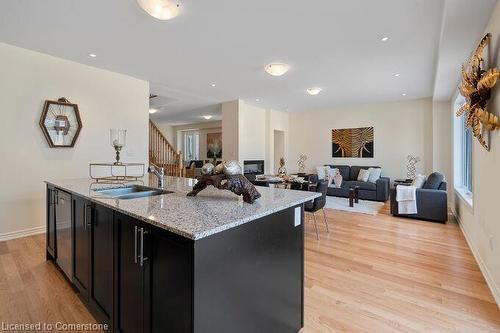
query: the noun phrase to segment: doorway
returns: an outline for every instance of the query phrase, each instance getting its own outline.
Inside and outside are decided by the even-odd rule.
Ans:
[[[285,157],[285,132],[280,130],[274,130],[274,169],[273,171],[276,175],[280,166],[280,158]]]

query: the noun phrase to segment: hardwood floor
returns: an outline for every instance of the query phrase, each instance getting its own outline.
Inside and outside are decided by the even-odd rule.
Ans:
[[[321,214],[317,213],[320,238],[317,242],[312,222],[306,225],[305,276],[305,332],[500,332],[500,312],[457,223],[439,224],[389,216],[388,207],[384,207],[380,214],[376,216],[357,214],[334,210],[326,210],[330,233],[326,233]]]
[[[305,332],[500,332],[500,313],[458,226],[452,223],[444,225],[391,217],[386,208],[377,216],[326,210],[330,230],[327,234],[320,212],[317,216],[320,240],[316,240],[313,223],[306,223],[305,278]],[[38,235],[0,243],[0,322],[38,322],[91,323],[95,322],[64,278],[50,262],[45,262],[45,235]]]

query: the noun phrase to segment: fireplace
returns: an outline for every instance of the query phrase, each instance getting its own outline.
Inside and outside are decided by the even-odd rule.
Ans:
[[[245,160],[244,163],[244,175],[250,180],[255,180],[256,176],[259,175],[264,174],[264,160]]]

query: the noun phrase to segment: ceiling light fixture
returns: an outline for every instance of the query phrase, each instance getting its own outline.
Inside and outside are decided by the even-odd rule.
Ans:
[[[261,100],[258,98],[256,98],[255,101],[258,102]]]
[[[313,95],[318,95],[322,90],[322,88],[316,87],[311,87],[313,88],[309,88],[306,90],[308,94],[312,95],[315,96]]]
[[[384,42],[389,40],[389,37],[385,36],[382,38],[381,37],[381,41]]]
[[[204,115],[203,118],[207,120],[211,119],[212,117],[212,115]]]
[[[398,73],[393,74],[394,77],[398,77],[402,74]]]
[[[179,15],[179,4],[170,0],[137,0],[137,2],[141,8],[145,11],[150,15],[160,20],[169,20],[174,18]]]
[[[97,57],[97,55],[93,53],[90,53],[89,56],[93,58]]]
[[[152,108],[150,108],[149,111],[150,114],[153,114],[158,112],[158,109]]]
[[[406,93],[402,93],[402,96],[406,96],[407,94]]]
[[[213,83],[212,82],[211,87],[216,87],[216,85],[217,84]]]
[[[273,76],[281,76],[285,74],[290,68],[291,67],[287,64],[283,63],[271,63],[267,65],[264,68],[267,73]]]

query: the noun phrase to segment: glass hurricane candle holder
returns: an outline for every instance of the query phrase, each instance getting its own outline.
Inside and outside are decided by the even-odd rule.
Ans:
[[[116,154],[115,158],[116,160],[113,164],[117,165],[121,164],[120,159],[120,153],[121,149],[125,146],[126,142],[126,129],[110,129],[110,142],[111,146],[115,149]]]

